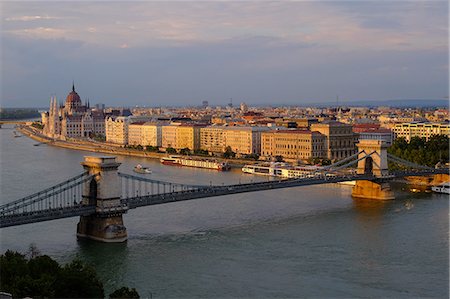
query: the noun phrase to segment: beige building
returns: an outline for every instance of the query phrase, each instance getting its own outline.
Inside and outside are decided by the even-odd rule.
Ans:
[[[195,124],[182,124],[176,127],[176,144],[175,148],[180,149],[187,148],[191,150],[196,150],[200,149],[200,131],[203,126]]]
[[[225,138],[224,127],[213,126],[209,126],[200,129],[200,149],[208,151],[214,153],[221,153],[225,152]]]
[[[239,155],[256,154],[261,154],[261,133],[270,129],[267,127],[224,127],[225,139],[225,147],[231,147],[232,151]]]
[[[128,117],[119,116],[119,117],[110,116],[105,119],[105,129],[106,141],[112,143],[124,145],[128,144],[128,129],[129,121]]]
[[[175,148],[177,145],[177,127],[181,124],[179,123],[173,123],[169,125],[162,126],[161,133],[162,131],[162,140],[161,145],[164,149],[170,147]]]
[[[138,122],[129,124],[128,135],[128,144],[133,145],[150,146],[154,146],[161,147],[161,125],[156,123],[146,122]]]
[[[326,144],[326,136],[318,132],[312,132],[308,130],[279,130],[277,131],[262,132],[261,137],[261,155],[267,158],[271,158],[277,156],[281,156],[286,160],[298,161],[299,160],[306,160],[312,158],[324,158],[327,154],[325,146]]]
[[[340,160],[357,153],[357,149],[355,145],[357,141],[357,134],[354,133],[352,129],[352,125],[346,124],[340,122],[334,121],[326,121],[322,123],[311,124],[311,131],[316,131],[326,136],[325,148],[326,152],[326,157],[332,160],[336,159]]]
[[[423,137],[427,140],[434,135],[445,135],[450,137],[450,124],[433,123],[413,122],[408,123],[404,123],[395,125],[392,130],[394,134],[395,138],[399,138],[404,137],[408,141],[410,141],[412,137]]]

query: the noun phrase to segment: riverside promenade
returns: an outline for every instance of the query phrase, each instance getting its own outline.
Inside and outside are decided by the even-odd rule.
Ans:
[[[154,159],[159,159],[168,155],[167,153],[161,153],[125,148],[118,145],[95,141],[85,140],[59,140],[50,138],[44,135],[37,129],[33,127],[25,125],[17,127],[17,130],[26,136],[41,143],[64,148],[101,153],[105,153],[113,155],[118,155],[140,157]],[[213,158],[219,161],[227,161],[233,168],[239,168],[246,164],[253,164],[257,162],[255,160],[233,159],[226,159],[218,157],[209,157],[192,155],[191,157],[204,158]]]

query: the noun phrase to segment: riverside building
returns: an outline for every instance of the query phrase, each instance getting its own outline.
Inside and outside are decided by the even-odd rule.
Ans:
[[[105,135],[105,116],[103,112],[98,110],[90,109],[89,103],[83,105],[80,98],[73,85],[71,91],[66,98],[65,104],[63,106],[58,104],[56,97],[52,97],[50,101],[50,108],[48,112],[44,112],[41,114],[44,127],[43,134],[49,137],[59,139],[90,137],[94,135]]]
[[[436,123],[414,122],[410,122],[408,123],[397,124],[393,126],[393,131],[395,138],[399,138],[403,137],[408,141],[410,141],[412,137],[426,138],[427,141],[431,136],[436,135],[445,135],[450,137],[450,125],[447,123]]]
[[[276,131],[262,132],[261,137],[261,155],[269,159],[280,155],[285,161],[297,161],[301,160],[305,161],[311,158],[321,158],[326,157],[327,152],[325,147],[326,143],[326,136],[318,132],[313,132],[309,130],[280,130]]]
[[[261,133],[270,129],[267,127],[224,127],[225,143],[225,147],[230,147],[232,151],[238,155],[259,154],[261,153]]]
[[[311,131],[316,131],[326,136],[325,148],[326,152],[326,157],[331,160],[335,160],[336,159],[340,160],[357,153],[357,149],[355,145],[357,141],[357,134],[354,133],[352,129],[352,125],[346,124],[336,121],[326,121],[322,123],[314,123],[310,126]]]

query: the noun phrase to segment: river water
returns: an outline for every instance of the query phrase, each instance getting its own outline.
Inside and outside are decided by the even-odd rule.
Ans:
[[[430,193],[411,193],[397,186],[397,200],[385,202],[351,199],[351,186],[329,185],[292,188],[218,197],[140,208],[128,212],[123,218],[130,238],[124,244],[108,244],[76,239],[77,217],[0,229],[1,252],[11,249],[26,252],[31,243],[36,244],[39,250],[63,263],[78,258],[93,265],[104,283],[107,294],[120,286],[135,287],[142,297],[212,298],[229,297],[272,298],[301,297],[431,297],[448,298],[449,272],[449,201],[446,195]],[[12,127],[0,129],[0,191],[0,203],[6,203],[48,187],[82,172],[81,160],[90,153],[42,145],[33,147],[36,142],[26,137],[14,138]],[[133,174],[132,169],[138,163],[151,167],[153,171],[149,176],[156,179],[182,183],[209,184],[225,184],[256,181],[264,178],[243,174],[237,170],[225,173],[199,169],[164,166],[157,161],[131,157],[117,157],[121,164],[120,171]]]

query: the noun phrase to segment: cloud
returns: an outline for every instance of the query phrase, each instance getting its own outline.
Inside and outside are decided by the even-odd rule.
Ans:
[[[39,38],[44,39],[53,39],[62,38],[66,36],[67,35],[67,31],[63,29],[46,27],[38,27],[34,28],[30,28],[15,30],[10,30],[4,31],[7,33],[23,37]]]
[[[22,21],[26,22],[28,21],[47,20],[56,20],[61,18],[59,17],[57,17],[45,15],[41,16],[42,15],[36,15],[32,16],[23,16],[9,17],[4,19],[4,20],[9,22],[12,21]]]

